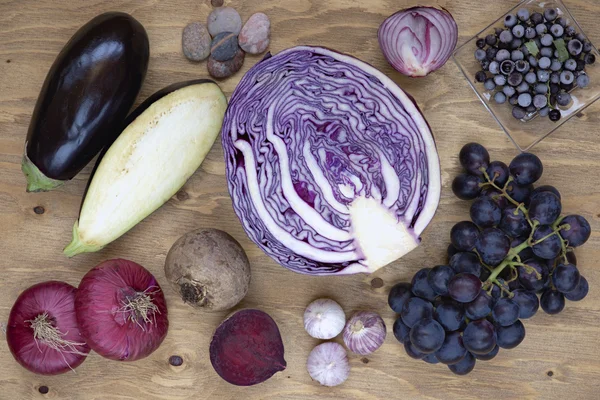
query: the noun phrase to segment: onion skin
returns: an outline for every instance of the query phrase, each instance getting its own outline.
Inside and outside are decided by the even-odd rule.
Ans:
[[[75,304],[77,319],[81,332],[91,349],[106,358],[119,361],[133,361],[141,359],[149,355],[158,348],[166,336],[168,328],[168,323],[166,302],[160,286],[153,275],[137,263],[121,259],[115,259],[106,261],[93,268],[83,277],[75,298]],[[127,319],[127,314],[118,309],[122,307],[126,294],[144,292],[151,293],[152,302],[157,308],[157,312],[151,317],[151,322],[145,322],[141,320],[134,321]]]
[[[23,291],[17,299],[10,313],[6,334],[8,346],[15,359],[25,368],[34,373],[45,375],[55,375],[71,371],[81,364],[85,359],[90,350],[87,345],[74,347],[80,354],[69,352],[61,352],[46,345],[40,340],[36,343],[30,321],[40,314],[47,313],[57,329],[64,334],[61,338],[76,343],[81,343],[85,342],[79,330],[76,318],[74,305],[76,288],[64,282],[52,281],[47,281],[35,285]]]
[[[389,17],[383,22],[378,31],[378,38],[380,47],[387,61],[399,72],[410,77],[423,77],[440,68],[448,61],[456,45],[458,37],[458,28],[455,21],[449,12],[432,7],[412,7],[398,12]]]

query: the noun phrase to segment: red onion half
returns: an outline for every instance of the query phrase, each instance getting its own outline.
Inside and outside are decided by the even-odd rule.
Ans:
[[[410,77],[422,77],[442,67],[448,60],[457,43],[458,33],[457,24],[449,12],[430,7],[413,7],[398,12],[387,18],[379,28],[378,35],[380,47],[387,61],[399,72]]]
[[[85,359],[90,350],[80,332],[76,319],[74,302],[77,289],[67,283],[55,281],[50,281],[37,284],[25,290],[17,299],[11,310],[7,327],[6,335],[9,348],[14,357],[23,367],[37,374],[50,375],[60,374],[73,369],[80,365]]]
[[[121,259],[115,259],[103,262],[88,272],[82,279],[75,300],[76,316],[82,333],[91,349],[106,358],[122,361],[134,361],[148,356],[159,347],[168,331],[167,307],[163,293],[154,276],[143,267],[134,262]]]

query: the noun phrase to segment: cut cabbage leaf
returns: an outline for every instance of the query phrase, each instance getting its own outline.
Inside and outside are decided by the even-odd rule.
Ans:
[[[286,50],[274,56],[268,56],[248,71],[232,95],[223,125],[222,134],[229,188],[235,211],[248,235],[265,253],[282,265],[296,272],[316,275],[370,273],[399,258],[418,246],[421,234],[433,217],[439,202],[441,185],[439,159],[429,127],[413,100],[392,81],[373,67],[355,58],[322,48],[302,46]]]

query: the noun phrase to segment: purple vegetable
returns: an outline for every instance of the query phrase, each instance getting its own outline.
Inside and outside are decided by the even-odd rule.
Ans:
[[[440,196],[440,166],[435,144],[427,123],[412,99],[385,75],[358,59],[329,50],[315,47],[296,47],[266,58],[248,71],[233,93],[225,118],[222,131],[229,189],[235,210],[249,236],[265,253],[284,266],[296,272],[316,275],[370,273],[408,253],[420,243],[419,237],[434,215]]]
[[[380,27],[378,33],[379,45],[387,61],[399,72],[410,77],[422,77],[442,67],[448,60],[457,43],[458,33],[458,27],[450,13],[431,7],[413,7],[398,12],[387,18]]]

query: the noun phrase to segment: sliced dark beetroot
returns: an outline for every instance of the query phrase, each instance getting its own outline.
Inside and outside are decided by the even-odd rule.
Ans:
[[[213,368],[226,381],[237,386],[249,386],[264,382],[277,372],[282,371],[286,368],[286,362],[284,358],[284,348],[280,333],[276,323],[270,316],[262,311],[253,309],[246,309],[237,312],[222,322],[215,332],[210,345],[210,358]]]

